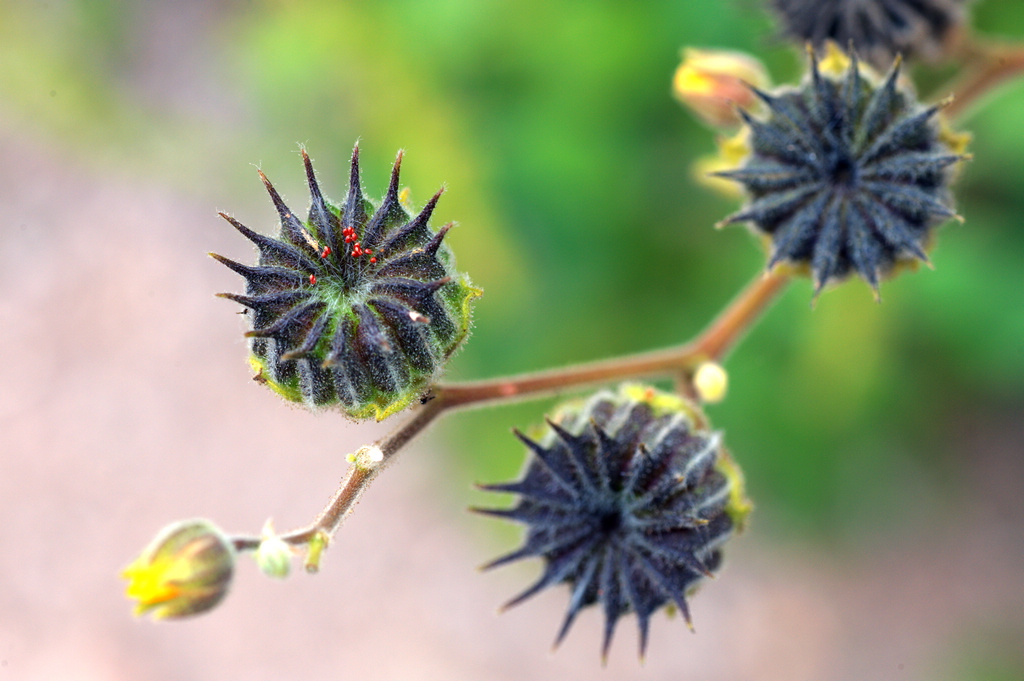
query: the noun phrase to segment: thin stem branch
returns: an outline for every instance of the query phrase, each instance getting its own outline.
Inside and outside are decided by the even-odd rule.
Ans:
[[[762,275],[745,288],[696,340],[695,344],[700,352],[706,354],[709,361],[721,362],[732,349],[774,301],[790,281],[790,276],[768,272]]]
[[[351,512],[361,495],[383,468],[391,462],[404,445],[421,433],[438,416],[448,407],[443,401],[434,399],[418,407],[410,418],[399,428],[369,448],[365,448],[356,454],[346,476],[330,501],[312,524],[307,527],[281,536],[284,541],[297,545],[305,544],[315,535],[321,533],[331,536]]]
[[[952,102],[944,111],[947,116],[954,118],[964,115],[970,108],[1001,84],[1012,78],[1024,75],[1024,47],[1014,45],[993,47],[977,46],[973,54],[977,55],[975,59],[978,63],[970,65],[964,69],[965,75],[958,76],[946,92],[952,92],[955,96]]]
[[[677,347],[625,357],[511,377],[473,382],[442,385],[437,390],[450,407],[466,407],[554,393],[571,388],[623,379],[692,372],[701,363],[707,361],[721,361],[746,331],[782,290],[788,278],[781,275],[767,274],[759,277],[748,286],[705,331],[692,341]]]
[[[335,533],[369,485],[405,444],[418,435],[437,418],[448,411],[485,404],[539,396],[571,388],[629,378],[672,375],[689,377],[699,364],[708,361],[721,361],[783,290],[789,278],[783,275],[767,274],[759,277],[738,295],[715,321],[693,341],[674,348],[609,360],[518,376],[466,383],[440,384],[431,388],[429,401],[419,406],[402,426],[372,446],[365,447],[354,455],[349,471],[327,506],[310,525],[282,535],[281,539],[294,546],[306,545],[317,536],[325,540]],[[255,549],[261,540],[253,537],[234,537],[232,541],[238,550]]]

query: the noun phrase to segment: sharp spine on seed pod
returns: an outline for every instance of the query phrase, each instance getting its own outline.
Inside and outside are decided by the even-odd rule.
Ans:
[[[878,293],[879,278],[893,273],[899,265],[926,262],[935,226],[949,218],[960,219],[953,209],[949,185],[953,178],[953,165],[968,157],[960,153],[963,140],[942,127],[936,117],[949,100],[927,107],[920,105],[910,91],[899,84],[901,61],[897,58],[887,76],[879,82],[861,69],[855,52],[847,56],[830,45],[829,72],[819,67],[818,57],[810,50],[810,75],[799,88],[769,93],[754,89],[769,110],[766,121],[741,112],[749,130],[750,153],[741,168],[714,174],[742,184],[750,198],[748,205],[719,224],[748,222],[755,231],[771,239],[769,269],[783,262],[810,269],[815,282],[815,297],[830,282],[842,280],[855,270]]]
[[[686,598],[702,578],[712,575],[721,565],[721,546],[744,522],[752,506],[745,497],[741,472],[721,446],[721,433],[707,431],[698,408],[681,398],[639,385],[625,385],[616,393],[601,391],[586,401],[565,404],[548,423],[547,431],[535,439],[514,431],[532,453],[522,478],[517,482],[483,486],[487,490],[518,494],[521,498],[512,509],[473,509],[481,513],[521,522],[528,527],[524,546],[484,566],[488,569],[529,557],[542,557],[546,564],[540,579],[504,607],[514,606],[546,587],[566,582],[571,590],[569,608],[554,645],[560,644],[581,609],[600,603],[606,616],[601,655],[606,658],[618,619],[632,610],[638,617],[641,658],[645,654],[650,616],[664,606],[677,607],[689,625],[690,616]]]
[[[427,225],[442,191],[436,193],[415,217],[399,203],[399,174],[403,152],[396,157],[387,193],[376,208],[362,193],[359,170],[359,147],[352,154],[348,193],[343,203],[337,206],[324,199],[305,148],[302,152],[311,198],[307,220],[303,223],[288,207],[262,171],[258,172],[280,217],[280,233],[276,239],[252,231],[228,215],[220,214],[259,249],[258,265],[246,266],[214,253],[210,255],[247,279],[245,294],[218,294],[244,305],[250,313],[251,362],[261,383],[266,383],[285,398],[314,407],[338,405],[352,418],[385,418],[413,402],[437,378],[448,358],[459,348],[469,333],[471,302],[481,294],[465,274],[456,272],[453,253],[443,241],[452,224],[434,231]]]

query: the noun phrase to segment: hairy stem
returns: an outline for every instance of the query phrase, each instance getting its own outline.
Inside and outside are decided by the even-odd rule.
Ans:
[[[355,455],[346,476],[328,504],[310,526],[281,536],[288,543],[299,545],[307,543],[315,534],[322,533],[332,535],[351,512],[362,494],[381,470],[390,463],[402,447],[418,435],[447,408],[442,401],[435,399],[417,407],[412,416],[398,429],[376,443],[373,447],[365,448]]]
[[[474,406],[486,403],[499,402],[528,397],[536,397],[590,384],[604,383],[620,379],[683,374],[687,376],[700,364],[706,361],[720,361],[775,298],[788,280],[785,276],[766,274],[750,284],[705,331],[692,341],[680,346],[663,350],[518,376],[467,383],[443,384],[437,390],[449,408]]]
[[[671,376],[684,379],[683,384],[688,385],[693,372],[702,362],[722,360],[784,288],[790,279],[785,275],[767,274],[759,277],[734,299],[713,323],[691,342],[669,349],[519,376],[465,383],[438,384],[429,391],[427,401],[416,408],[411,417],[396,430],[373,445],[362,449],[353,456],[349,471],[327,506],[309,526],[289,532],[280,537],[294,546],[307,545],[315,536],[328,537],[334,534],[350,513],[364,491],[402,447],[418,435],[439,416],[450,411],[479,405],[540,396],[572,388],[630,378],[658,376]],[[261,540],[254,537],[234,537],[233,542],[238,550],[255,549]]]
[[[974,63],[969,64],[945,92],[955,93],[955,98],[945,110],[945,114],[951,118],[964,115],[968,110],[1005,81],[1024,75],[1024,46],[999,46],[995,47],[975,45],[971,54]]]

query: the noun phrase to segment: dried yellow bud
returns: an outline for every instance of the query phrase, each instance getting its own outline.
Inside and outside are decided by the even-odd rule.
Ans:
[[[135,561],[124,570],[123,576],[130,581],[125,591],[128,597],[137,601],[136,615],[151,613],[155,619],[172,619],[198,614],[211,609],[219,604],[230,586],[236,554],[230,539],[210,522],[201,519],[178,522],[164,528]]]
[[[683,52],[683,61],[675,73],[673,81],[673,92],[678,99],[700,118],[715,127],[736,127],[742,122],[734,110],[736,105],[748,110],[756,104],[756,97],[746,84],[762,88],[769,87],[769,80],[766,72],[760,61],[749,55],[732,51],[685,48]]]

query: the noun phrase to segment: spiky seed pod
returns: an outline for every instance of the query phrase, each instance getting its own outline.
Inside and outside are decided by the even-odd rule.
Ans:
[[[601,655],[606,658],[618,618],[631,611],[638,616],[641,658],[645,653],[650,615],[663,606],[673,605],[691,622],[686,597],[700,579],[715,572],[722,564],[721,545],[742,525],[751,506],[744,496],[742,474],[721,447],[721,434],[707,431],[704,418],[695,406],[678,397],[638,385],[623,385],[617,393],[602,390],[586,401],[565,404],[548,423],[549,429],[535,440],[515,431],[532,454],[520,481],[487,486],[483,489],[520,494],[519,502],[511,509],[474,509],[479,512],[524,523],[528,529],[523,547],[488,564],[487,569],[529,557],[542,557],[546,563],[540,579],[504,607],[516,605],[546,587],[566,582],[571,590],[569,609],[555,641],[560,644],[581,608],[600,603],[606,617]]]
[[[377,207],[364,197],[361,188],[357,146],[352,155],[348,194],[339,206],[328,201],[320,190],[308,155],[302,150],[311,197],[307,220],[303,223],[285,203],[263,173],[259,173],[280,216],[280,233],[276,239],[254,232],[227,215],[220,214],[259,249],[257,266],[243,265],[217,254],[210,255],[247,279],[245,294],[218,294],[246,306],[251,324],[251,361],[258,379],[287,399],[315,407],[338,405],[352,418],[386,418],[418,398],[469,334],[471,302],[481,294],[465,274],[456,272],[453,253],[443,241],[451,223],[434,232],[427,224],[442,192],[435,194],[418,215],[411,215],[399,199],[399,176],[402,152],[395,161],[386,195]]]
[[[900,59],[896,60],[886,77],[880,80],[860,68],[855,52],[848,58],[833,47],[828,70],[821,69],[813,51],[810,55],[810,73],[799,88],[778,90],[770,94],[754,89],[769,111],[766,121],[741,112],[749,130],[750,153],[741,168],[716,174],[742,184],[750,198],[748,204],[720,224],[748,221],[754,231],[766,235],[772,243],[768,269],[783,261],[812,271],[816,296],[826,284],[843,279],[854,270],[878,293],[878,281],[901,263],[926,262],[935,226],[955,215],[949,188],[954,164],[965,158],[960,152],[963,141],[941,126],[937,114],[949,100],[925,108],[900,81]]]
[[[771,0],[787,35],[802,44],[809,42],[819,49],[829,40],[844,46],[851,43],[866,60],[880,70],[885,69],[897,55],[934,61],[947,51],[965,17],[965,0]]]

